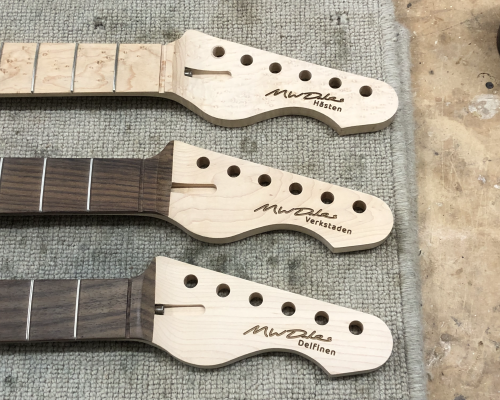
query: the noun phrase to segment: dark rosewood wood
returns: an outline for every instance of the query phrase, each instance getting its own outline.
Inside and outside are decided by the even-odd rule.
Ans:
[[[47,159],[46,174],[44,191],[42,208],[43,212],[52,213],[58,213],[62,212],[71,213],[77,213],[86,212],[89,176],[90,159]]]
[[[154,261],[141,276],[130,279],[117,279],[81,280],[78,299],[78,280],[34,280],[33,290],[29,328],[29,341],[103,340],[130,340],[151,341],[153,334],[156,265]],[[26,342],[31,280],[5,280],[0,282],[0,342]],[[75,313],[77,315],[75,331]]]
[[[77,288],[77,280],[35,280],[34,284],[31,314],[30,333],[29,337],[30,341],[59,340],[68,340],[73,338],[74,329],[75,311]]]
[[[46,159],[45,176],[43,172],[44,159],[24,158],[4,158],[0,176],[0,215],[53,214],[136,214],[145,213],[165,218],[168,214],[172,175],[173,141],[158,155],[149,159],[61,159]],[[90,180],[90,199],[88,193]],[[40,199],[42,207],[40,212]]]
[[[136,159],[94,159],[91,185],[90,210],[97,213],[119,213],[128,212],[137,213],[139,209],[140,177],[142,160]]]
[[[28,307],[30,288],[30,280],[4,281],[0,281],[0,342],[17,342],[26,340],[26,332]]]
[[[114,280],[82,280],[81,283],[79,307],[78,314],[77,339],[98,339],[115,338],[120,339],[125,338],[128,285],[128,279],[116,279]]]
[[[39,208],[39,203],[44,159],[31,158],[6,158],[3,162],[3,167],[1,172],[0,189],[0,213],[30,213],[37,212]]]

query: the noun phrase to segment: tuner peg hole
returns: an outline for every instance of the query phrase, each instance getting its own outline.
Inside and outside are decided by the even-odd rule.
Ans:
[[[292,183],[289,188],[290,193],[294,195],[299,195],[302,191],[302,186],[298,183]]]
[[[249,300],[250,304],[255,307],[260,306],[263,302],[263,298],[261,294],[259,293],[254,293],[250,295]]]
[[[196,276],[194,275],[189,275],[185,277],[184,282],[185,286],[188,288],[193,288],[197,286],[198,282],[198,280]]]
[[[271,177],[269,176],[270,175],[264,174],[260,176],[259,175],[258,182],[259,184],[264,187],[269,186],[271,183]]]
[[[213,56],[217,58],[219,58],[223,57],[225,53],[225,49],[223,47],[219,46],[218,46],[213,49]]]
[[[238,177],[240,174],[240,169],[238,166],[232,165],[234,166],[229,167],[227,171],[228,175],[233,178]]]
[[[352,321],[349,326],[349,331],[354,335],[360,335],[363,331],[363,325],[361,322],[357,321]]]
[[[226,284],[221,284],[217,286],[216,292],[219,297],[227,297],[230,293],[230,289],[228,285]]]
[[[327,313],[323,311],[319,311],[321,312],[316,313],[315,318],[316,323],[319,325],[326,325],[329,321],[329,317]]]
[[[332,78],[331,80],[330,78],[329,85],[330,87],[336,89],[340,88],[342,84],[342,81],[338,78]]]
[[[359,200],[355,202],[354,202],[353,206],[353,210],[357,213],[362,213],[366,211],[366,205],[363,201]]]
[[[282,71],[282,66],[278,63],[272,63],[269,68],[270,72],[276,74]]]
[[[210,160],[206,157],[200,157],[197,161],[197,166],[201,169],[207,169],[210,164]]]
[[[249,55],[243,55],[240,60],[242,64],[242,65],[247,66],[251,65],[253,62],[253,57]]]
[[[295,313],[296,309],[293,303],[289,302],[287,302],[283,304],[282,309],[282,313],[287,316],[291,316]]]
[[[304,70],[300,72],[299,75],[300,80],[304,81],[308,81],[310,80],[312,76],[311,72],[307,70]]]
[[[334,195],[330,192],[324,192],[321,196],[321,201],[325,204],[329,204],[333,203],[334,199]]]
[[[360,91],[361,96],[366,97],[370,97],[373,92],[371,87],[367,86],[363,86],[362,88],[361,86],[359,93]]]

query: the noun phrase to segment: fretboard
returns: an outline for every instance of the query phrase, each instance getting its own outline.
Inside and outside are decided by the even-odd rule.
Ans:
[[[95,280],[0,280],[0,342],[83,340],[99,339],[106,340],[126,339],[137,340],[151,340],[153,329],[155,283],[155,261],[143,274],[133,279]]]
[[[10,214],[14,215],[44,213],[53,214],[82,214],[86,213],[99,214],[119,214],[152,213],[168,210],[171,181],[172,150],[168,149],[156,157],[148,159],[98,159],[8,158],[0,158],[0,214]]]
[[[0,47],[0,96],[21,95],[71,95],[100,94],[107,95],[115,93],[130,95],[138,94],[151,95],[165,92],[165,82],[170,80],[166,71],[166,54],[173,51],[169,45],[153,44],[102,44],[2,43]]]

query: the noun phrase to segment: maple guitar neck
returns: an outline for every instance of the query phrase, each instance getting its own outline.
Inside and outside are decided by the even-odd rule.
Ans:
[[[176,141],[171,143],[157,156],[147,159],[104,159],[0,158],[0,215],[67,214],[119,214],[151,216],[167,220],[197,239],[213,243],[228,243],[262,232],[287,229],[303,232],[321,240],[332,252],[345,252],[372,248],[383,242],[392,230],[393,216],[387,204],[377,197],[228,156]]]
[[[375,316],[338,306],[158,256],[144,273],[134,279],[86,280],[0,280],[0,343],[90,340],[131,340],[149,343],[166,351],[176,358],[190,365],[205,368],[221,367],[250,356],[266,352],[284,351],[299,354],[316,363],[330,376],[348,375],[372,371],[383,365],[391,354],[393,343],[391,332],[384,322]]]
[[[389,125],[398,109],[398,97],[393,88],[384,82],[293,59],[213,37],[190,29],[177,41],[167,44],[96,44],[0,43],[0,97],[23,96],[117,96],[158,96],[175,100],[214,124],[230,127],[246,126],[272,117],[295,114],[316,118],[332,127],[340,134],[348,134],[377,131]]]

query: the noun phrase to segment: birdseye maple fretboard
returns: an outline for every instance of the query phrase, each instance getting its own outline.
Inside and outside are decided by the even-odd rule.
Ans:
[[[158,44],[82,44],[68,43],[64,44],[42,43],[0,43],[0,96],[21,95],[71,95],[124,93],[129,95],[134,94],[165,93],[165,78],[167,53],[171,52],[171,46]]]

